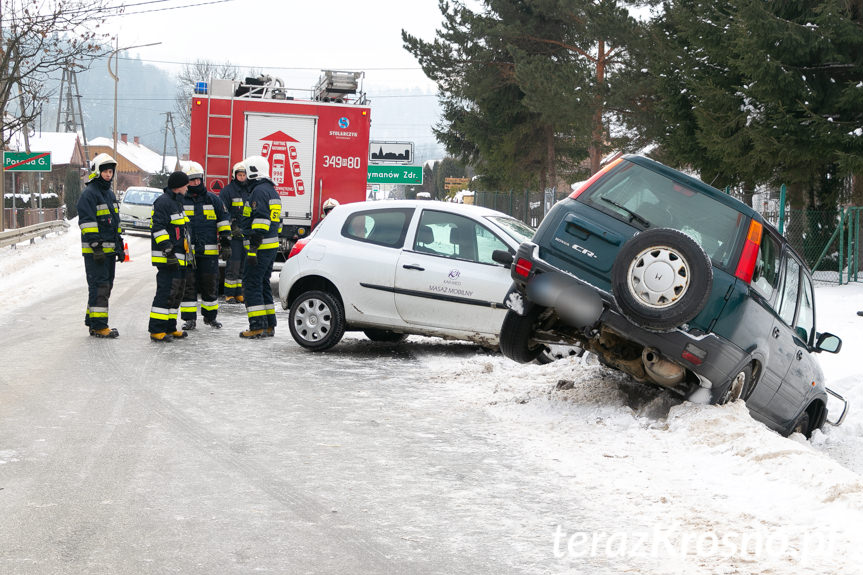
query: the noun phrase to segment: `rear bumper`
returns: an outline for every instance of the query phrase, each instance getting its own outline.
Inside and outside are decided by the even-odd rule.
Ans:
[[[700,377],[702,386],[711,388],[713,398],[724,392],[731,380],[749,359],[747,353],[731,342],[712,333],[701,333],[684,326],[668,332],[656,332],[645,329],[626,318],[620,311],[612,294],[603,291],[575,276],[567,273],[540,259],[538,245],[526,241],[519,248],[514,261],[525,260],[531,263],[527,277],[523,276],[525,266],[512,265],[511,272],[514,283],[513,288],[520,293],[524,301],[523,310],[517,313],[524,314],[531,306],[554,307],[559,317],[569,325],[583,330],[586,334],[598,332],[600,327],[610,329],[624,339],[655,350],[666,359],[679,365]],[[538,276],[552,274],[553,281],[545,281],[558,286],[570,286],[562,289],[568,295],[551,302],[548,298],[537,297],[543,290],[532,289],[531,284]],[[585,298],[594,298],[597,303],[584,304]],[[577,309],[572,309],[577,299]],[[579,294],[578,299],[572,294]]]

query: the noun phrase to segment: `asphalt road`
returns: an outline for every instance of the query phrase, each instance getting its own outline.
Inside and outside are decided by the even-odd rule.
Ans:
[[[147,317],[155,286],[155,272],[144,255],[120,266],[111,303],[111,323],[122,334],[118,340],[90,339],[82,322],[87,296],[81,285],[45,285],[45,299],[0,313],[0,574],[260,573],[371,574],[394,573],[544,573],[560,570],[552,555],[551,534],[562,511],[574,522],[578,517],[577,497],[566,492],[567,480],[535,468],[496,436],[495,425],[478,407],[461,402],[453,383],[426,380],[420,356],[476,355],[477,347],[413,342],[390,347],[360,339],[346,340],[328,353],[312,354],[295,345],[284,325],[287,313],[278,308],[281,325],[275,338],[243,342],[237,335],[247,324],[241,306],[222,306],[223,330],[198,329],[186,340],[161,345],[147,340]],[[129,238],[133,255],[148,253],[146,238]]]

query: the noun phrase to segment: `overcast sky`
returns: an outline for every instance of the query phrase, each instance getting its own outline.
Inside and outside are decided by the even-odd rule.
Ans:
[[[366,71],[365,88],[377,91],[385,87],[416,88],[434,91],[434,86],[422,73],[415,59],[402,47],[401,28],[421,38],[431,40],[442,19],[436,0],[376,0],[369,2],[338,0],[156,0],[133,6],[145,0],[128,0],[126,14],[108,19],[106,26],[109,32],[118,34],[120,48],[161,41],[161,45],[130,49],[129,54],[164,68],[175,70],[183,63],[203,59],[218,63],[230,62],[244,72],[253,67],[281,78],[289,88],[310,89],[319,76],[321,69]]]

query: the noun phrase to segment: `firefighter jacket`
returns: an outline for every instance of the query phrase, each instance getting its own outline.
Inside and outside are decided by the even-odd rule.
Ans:
[[[153,205],[151,220],[151,263],[157,267],[166,266],[168,254],[172,253],[178,260],[179,266],[185,266],[187,262],[187,255],[191,250],[187,225],[188,219],[185,214],[181,195],[177,194],[169,188],[165,188],[162,195],[156,199]]]
[[[221,190],[219,196],[226,210],[228,211],[230,223],[233,225],[236,221],[238,225],[242,217],[244,205],[248,201],[249,193],[248,181],[241,183],[234,179],[230,183]]]
[[[188,218],[193,247],[193,254],[197,256],[219,256],[219,239],[230,240],[230,227],[228,216],[222,203],[218,196],[211,192],[207,191],[205,186],[202,184],[194,187],[190,186],[184,198],[182,198],[185,215]]]
[[[122,231],[118,214],[119,208],[109,183],[98,176],[86,185],[77,204],[83,254],[93,254],[93,245],[100,245],[104,253],[112,253],[123,249]]]
[[[281,200],[275,190],[271,181],[267,179],[259,179],[251,182],[249,188],[249,200],[247,205],[244,209],[241,225],[244,237],[244,245],[249,255],[255,255],[257,250],[272,249],[279,249],[279,233],[281,229]]]

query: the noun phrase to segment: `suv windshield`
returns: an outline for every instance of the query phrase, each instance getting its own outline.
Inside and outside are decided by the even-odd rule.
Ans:
[[[733,247],[744,219],[743,215],[734,209],[697,190],[692,189],[651,170],[630,162],[624,162],[621,168],[599,182],[578,199],[618,218],[643,228],[673,228],[690,236],[702,247],[710,258],[721,266],[726,267],[734,254]]]

